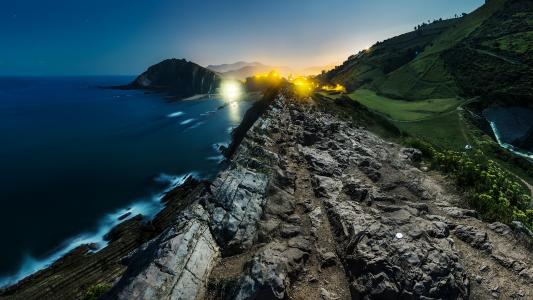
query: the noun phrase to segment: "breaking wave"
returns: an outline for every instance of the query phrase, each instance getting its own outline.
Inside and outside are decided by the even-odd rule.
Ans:
[[[180,111],[176,111],[178,112],[174,112],[167,115],[168,118],[174,118],[184,115],[184,112]]]
[[[80,234],[62,243],[58,250],[45,258],[39,259],[27,254],[24,258],[18,271],[11,275],[0,277],[0,287],[9,286],[32,274],[49,266],[69,252],[78,247],[83,245],[90,244],[95,247],[93,251],[98,251],[109,244],[105,239],[105,235],[115,226],[137,215],[141,214],[148,219],[152,219],[164,206],[161,200],[165,193],[184,183],[186,179],[192,176],[199,176],[194,172],[183,175],[175,176],[164,174],[160,174],[154,179],[159,183],[163,184],[167,187],[160,193],[137,201],[128,207],[117,210],[104,216],[98,223],[97,229],[92,232],[88,232]]]

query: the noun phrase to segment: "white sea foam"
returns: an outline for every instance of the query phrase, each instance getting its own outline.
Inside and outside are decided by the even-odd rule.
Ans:
[[[211,111],[209,111],[199,114],[202,116],[208,116],[217,112],[214,110]]]
[[[206,159],[211,161],[215,161],[219,163],[223,161],[224,161],[225,157],[223,155],[219,155],[217,156],[211,156],[206,158]]]
[[[190,118],[190,119],[185,120],[181,122],[180,121],[180,125],[185,125],[190,123],[196,120],[194,118]]]
[[[184,115],[184,112],[180,111],[176,111],[176,112],[171,113],[166,116],[169,118],[174,118]]]
[[[199,127],[203,125],[204,124],[206,123],[204,122],[198,122],[188,128],[189,129],[194,129]]]
[[[503,141],[500,134],[495,122],[491,121],[490,120],[490,125],[492,129],[496,139],[497,143],[502,147],[514,153],[515,154],[526,158],[533,159],[533,153],[525,151],[518,149],[512,145]]]
[[[100,220],[96,231],[83,233],[76,236],[66,241],[59,247],[60,249],[44,259],[36,259],[30,255],[26,255],[18,271],[14,274],[3,277],[0,277],[0,287],[4,287],[13,284],[34,273],[47,267],[63,256],[77,247],[87,244],[95,245],[95,252],[107,246],[107,242],[104,237],[113,227],[126,220],[140,214],[151,220],[165,206],[160,202],[165,193],[178,186],[184,183],[189,176],[197,176],[195,172],[184,175],[178,176],[173,176],[166,174],[161,174],[154,179],[158,182],[163,183],[168,187],[160,193],[147,198],[135,202],[127,208],[117,210],[105,216]],[[129,215],[121,220],[118,219],[127,214]]]

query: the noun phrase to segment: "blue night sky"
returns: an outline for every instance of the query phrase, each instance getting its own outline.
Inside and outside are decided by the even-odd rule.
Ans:
[[[139,0],[122,1],[108,0],[48,0],[0,0],[0,75],[57,75],[138,74],[148,66],[166,58],[175,57],[188,59],[203,65],[235,62],[240,60],[257,61],[273,65],[284,65],[294,67],[318,66],[342,61],[350,55],[378,41],[411,30],[414,26],[430,19],[450,17],[457,13],[470,12],[482,4],[483,0],[314,0],[231,1],[211,0],[182,1],[162,0],[157,1]]]

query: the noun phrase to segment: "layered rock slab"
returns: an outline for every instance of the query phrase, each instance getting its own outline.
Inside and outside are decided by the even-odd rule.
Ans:
[[[128,270],[111,292],[106,295],[105,299],[201,299],[204,286],[211,268],[220,255],[218,246],[212,236],[205,218],[207,214],[200,205],[195,205],[183,213],[178,219],[176,224],[167,229],[159,236],[144,245],[128,258],[131,262]]]

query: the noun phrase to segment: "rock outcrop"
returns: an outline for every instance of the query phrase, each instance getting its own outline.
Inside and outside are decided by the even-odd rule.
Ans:
[[[220,75],[210,70],[188,61],[184,59],[168,59],[150,67],[140,75],[130,84],[129,88],[156,90],[166,92],[175,97],[184,98],[199,94],[215,93],[220,84],[221,80]]]
[[[219,249],[209,229],[207,215],[200,205],[196,204],[181,213],[174,225],[168,228],[156,238],[143,245],[127,258],[130,262],[128,270],[117,284],[104,298],[111,299],[201,299],[203,289],[210,271],[219,255]]]
[[[257,242],[250,247],[242,248],[243,252],[227,253],[213,270],[207,295],[209,299],[481,299],[489,297],[528,297],[530,258],[528,248],[514,239],[515,233],[503,224],[486,224],[476,218],[477,212],[460,207],[463,196],[437,175],[421,171],[416,167],[421,161],[421,153],[416,149],[406,149],[385,141],[369,132],[321,111],[316,103],[296,101],[281,95],[249,132],[243,143],[256,139],[262,140],[261,149],[253,152],[273,153],[261,169],[266,170],[270,180],[262,215],[259,220]],[[481,262],[489,264],[495,277],[477,281]]]

